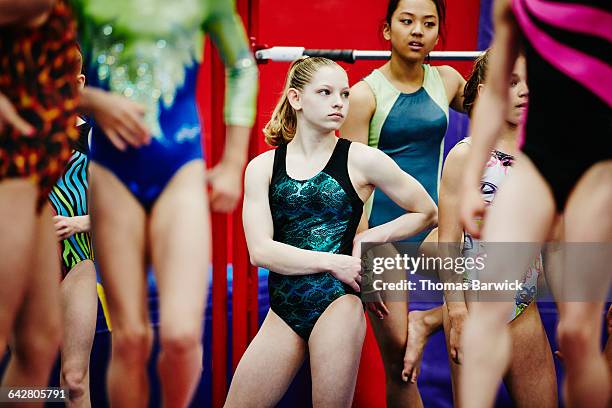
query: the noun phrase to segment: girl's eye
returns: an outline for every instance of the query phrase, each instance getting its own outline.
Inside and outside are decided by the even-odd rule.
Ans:
[[[412,20],[410,19],[404,19],[400,20],[400,22],[406,25],[408,25],[412,23]]]
[[[343,92],[342,95],[343,97],[348,98],[349,96],[349,92],[347,91],[345,92]]]
[[[330,95],[330,91],[325,89],[323,89],[318,92],[318,93],[322,95]]]
[[[433,22],[427,22],[426,21],[425,26],[428,27],[432,28],[436,26],[437,25]]]
[[[514,86],[518,85],[518,81],[513,80],[512,82],[511,80],[511,87],[516,87]]]

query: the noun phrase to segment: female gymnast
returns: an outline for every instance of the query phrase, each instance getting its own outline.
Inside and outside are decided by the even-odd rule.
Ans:
[[[382,152],[362,144],[335,138],[335,132],[343,123],[349,108],[348,78],[344,70],[334,62],[323,58],[302,58],[291,64],[283,94],[265,130],[267,142],[278,148],[260,155],[249,164],[246,171],[243,222],[252,264],[270,269],[268,285],[271,307],[258,333],[238,365],[226,402],[226,407],[272,407],[280,400],[306,356],[310,359],[314,406],[347,407],[351,405],[365,330],[363,309],[358,296],[361,264],[358,256],[361,242],[389,242],[406,238],[436,224],[437,212],[434,202],[419,183],[400,169],[395,162]],[[405,212],[397,218],[355,236],[365,202],[375,186],[385,192]],[[262,372],[266,372],[266,382],[261,381]]]
[[[506,315],[511,335],[513,355],[508,368],[504,375],[504,381],[517,407],[557,407],[557,391],[555,370],[549,343],[535,302],[538,277],[543,277],[541,260],[539,256],[522,276],[523,289],[516,292],[515,303]],[[507,90],[510,102],[500,137],[486,165],[480,186],[481,194],[488,206],[494,200],[498,189],[505,181],[513,166],[521,122],[528,102],[528,90],[526,84],[525,58],[520,55],[515,64]],[[463,170],[466,166],[471,142],[469,138],[460,142],[450,151],[445,163],[441,181],[439,205],[440,215],[438,230],[439,250],[448,244],[457,243],[457,248],[463,240],[463,256],[474,257],[481,252],[479,241],[463,231],[459,217],[458,206]],[[454,406],[460,406],[458,398],[459,365],[461,360],[460,338],[465,318],[474,300],[467,291],[463,300],[460,292],[448,295],[443,317],[452,376]],[[486,71],[490,52],[488,51],[477,59],[464,91],[464,106],[470,115],[473,104],[487,86]],[[466,279],[480,278],[468,271]]]
[[[417,179],[437,204],[444,145],[443,139],[447,129],[449,107],[462,112],[464,79],[456,70],[448,66],[433,67],[424,62],[439,40],[445,21],[446,8],[444,0],[389,0],[383,34],[391,44],[391,60],[352,87],[351,94],[352,109],[340,133],[353,140],[361,142],[384,151],[405,171]],[[422,352],[428,335],[442,323],[442,311],[439,307],[427,312],[413,312],[408,316],[408,298],[405,302],[395,301],[386,303],[382,300],[367,304],[376,338],[380,348],[386,373],[387,402],[389,406],[401,406],[421,404],[415,383]],[[382,192],[375,191],[368,213],[369,228],[380,225],[400,215],[404,211]],[[407,241],[421,243],[430,231],[424,231]],[[435,235],[426,240],[435,242]]]
[[[201,130],[195,103],[196,78],[201,57],[204,31],[210,33],[227,67],[227,92],[225,118],[228,125],[225,152],[221,161],[207,178],[212,186],[212,209],[224,211],[233,210],[240,196],[241,175],[246,159],[250,128],[254,120],[258,73],[240,20],[235,11],[233,1],[218,0],[142,1],[73,0],[80,19],[84,47],[88,52],[90,84],[109,90],[142,105],[150,138],[135,126],[135,131],[119,127],[119,132],[103,132],[96,125],[93,129],[91,203],[92,231],[112,323],[112,356],[108,374],[108,390],[111,404],[119,406],[146,406],[149,394],[146,366],[154,338],[148,319],[146,268],[152,262],[160,298],[160,337],[161,351],[158,362],[164,407],[187,406],[199,381],[202,363],[202,320],[208,283],[209,237],[208,199],[205,189],[206,177],[200,138]]]
[[[3,354],[10,337],[12,354],[2,380],[2,387],[19,386],[47,386],[50,371],[56,358],[61,336],[61,316],[59,291],[60,267],[51,210],[47,202],[48,195],[56,180],[60,177],[71,154],[71,142],[79,137],[75,126],[78,97],[75,75],[79,63],[75,29],[68,7],[64,3],[47,0],[9,1],[1,0],[0,5],[0,232],[0,350]]]
[[[465,171],[461,204],[461,219],[468,233],[489,242],[516,242],[533,243],[536,249],[550,234],[558,214],[564,214],[564,236],[567,243],[563,274],[547,274],[548,281],[561,278],[570,295],[558,299],[560,316],[557,334],[566,369],[563,389],[566,405],[576,407],[606,407],[609,401],[609,373],[600,348],[602,303],[610,287],[610,254],[609,243],[612,239],[612,140],[609,136],[612,132],[612,70],[609,59],[612,38],[608,29],[612,24],[612,4],[577,1],[572,3],[534,0],[500,0],[495,3],[494,16],[496,30],[488,72],[488,82],[475,107],[471,131],[473,139]],[[459,396],[463,407],[492,407],[497,385],[511,359],[511,336],[504,319],[509,302],[474,303],[464,330],[464,360]],[[479,186],[482,170],[501,133],[509,103],[507,87],[521,44],[524,48],[530,97],[522,144],[512,175],[497,194],[495,205],[490,207],[481,232],[476,221],[485,212]],[[520,276],[532,260],[532,251],[522,251],[513,255],[512,262],[498,262],[499,256],[489,260],[488,265],[498,278],[513,280]],[[598,243],[608,243],[607,250],[596,250],[603,245]]]
[[[63,174],[50,192],[49,201],[55,213],[54,224],[60,243],[63,274],[63,279],[60,286],[64,333],[61,349],[61,371],[60,384],[69,389],[69,406],[84,407],[91,406],[89,395],[89,361],[96,328],[97,305],[97,284],[93,250],[90,234],[90,224],[87,195],[88,186],[89,152],[88,142],[91,126],[82,119],[78,117],[79,138]],[[85,76],[81,73],[82,61],[78,67],[75,78],[81,91],[85,84]]]

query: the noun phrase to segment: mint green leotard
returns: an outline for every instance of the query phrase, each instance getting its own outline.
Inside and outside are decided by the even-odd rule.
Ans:
[[[421,88],[412,93],[403,93],[393,86],[378,68],[362,80],[370,86],[376,101],[376,110],[370,122],[369,130],[368,145],[380,149],[388,155],[406,172],[419,181],[437,204],[439,184],[442,166],[445,133],[448,125],[449,105],[444,84],[437,68],[423,64],[424,78]],[[370,227],[381,225],[402,215],[406,212],[381,191],[376,189],[367,207]],[[406,240],[410,242],[421,242],[429,231],[425,231]]]

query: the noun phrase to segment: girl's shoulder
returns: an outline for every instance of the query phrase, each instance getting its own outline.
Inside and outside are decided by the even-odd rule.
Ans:
[[[271,149],[260,154],[251,160],[248,164],[245,171],[245,177],[251,178],[255,177],[257,178],[271,175],[274,163],[276,149]]]
[[[462,166],[467,160],[469,156],[469,152],[471,147],[471,137],[466,137],[455,144],[455,146],[450,150],[448,154],[445,162],[445,166],[448,165],[458,164]]]
[[[360,80],[351,87],[350,94],[351,111],[359,112],[361,114],[369,113],[371,115],[376,108],[376,96],[371,84],[370,84],[364,80]]]
[[[458,83],[456,82],[464,80],[463,76],[454,68],[448,65],[439,65],[441,66],[430,67],[430,69],[435,69],[438,73],[443,81],[446,83]]]

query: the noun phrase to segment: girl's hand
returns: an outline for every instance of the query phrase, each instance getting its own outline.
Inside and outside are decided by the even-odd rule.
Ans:
[[[369,311],[380,319],[383,320],[385,316],[389,316],[389,311],[384,302],[381,295],[380,290],[367,295],[368,297],[372,297],[375,299],[365,303],[367,310]]]
[[[333,254],[330,269],[330,273],[339,280],[349,286],[358,293],[362,290],[360,289],[361,277],[361,259],[351,256]]]
[[[229,162],[222,160],[208,172],[208,182],[211,187],[211,196],[210,200],[212,210],[216,212],[229,213],[235,209],[241,197],[242,189],[242,165]]]
[[[150,132],[144,123],[144,116],[145,110],[141,105],[122,96],[92,88],[86,88],[84,95],[88,96],[90,101],[91,111],[95,119],[113,145],[118,149],[123,151],[129,146],[136,147],[140,147],[150,142],[151,138]]]
[[[62,240],[67,239],[77,233],[81,232],[77,218],[79,217],[67,217],[59,215],[53,217],[54,226],[58,240]]]
[[[32,126],[19,116],[16,110],[11,102],[4,94],[0,93],[0,132],[4,131],[5,126],[11,126],[17,130],[17,131],[26,136],[33,136],[35,130]]]
[[[461,364],[463,357],[462,348],[460,343],[462,332],[468,313],[466,306],[461,308],[453,308],[449,313],[450,328],[449,339],[450,355],[452,360],[457,364]]]
[[[390,313],[385,304],[379,291],[375,291],[370,285],[373,283],[373,271],[369,270],[365,267],[371,262],[364,259],[362,262],[363,269],[362,273],[364,277],[362,281],[364,288],[364,294],[367,294],[367,300],[365,303],[366,309],[381,320]],[[355,236],[353,243],[353,256],[361,259],[361,248],[363,242],[368,242],[368,230],[365,230]],[[370,254],[369,252],[365,255],[366,259]]]

